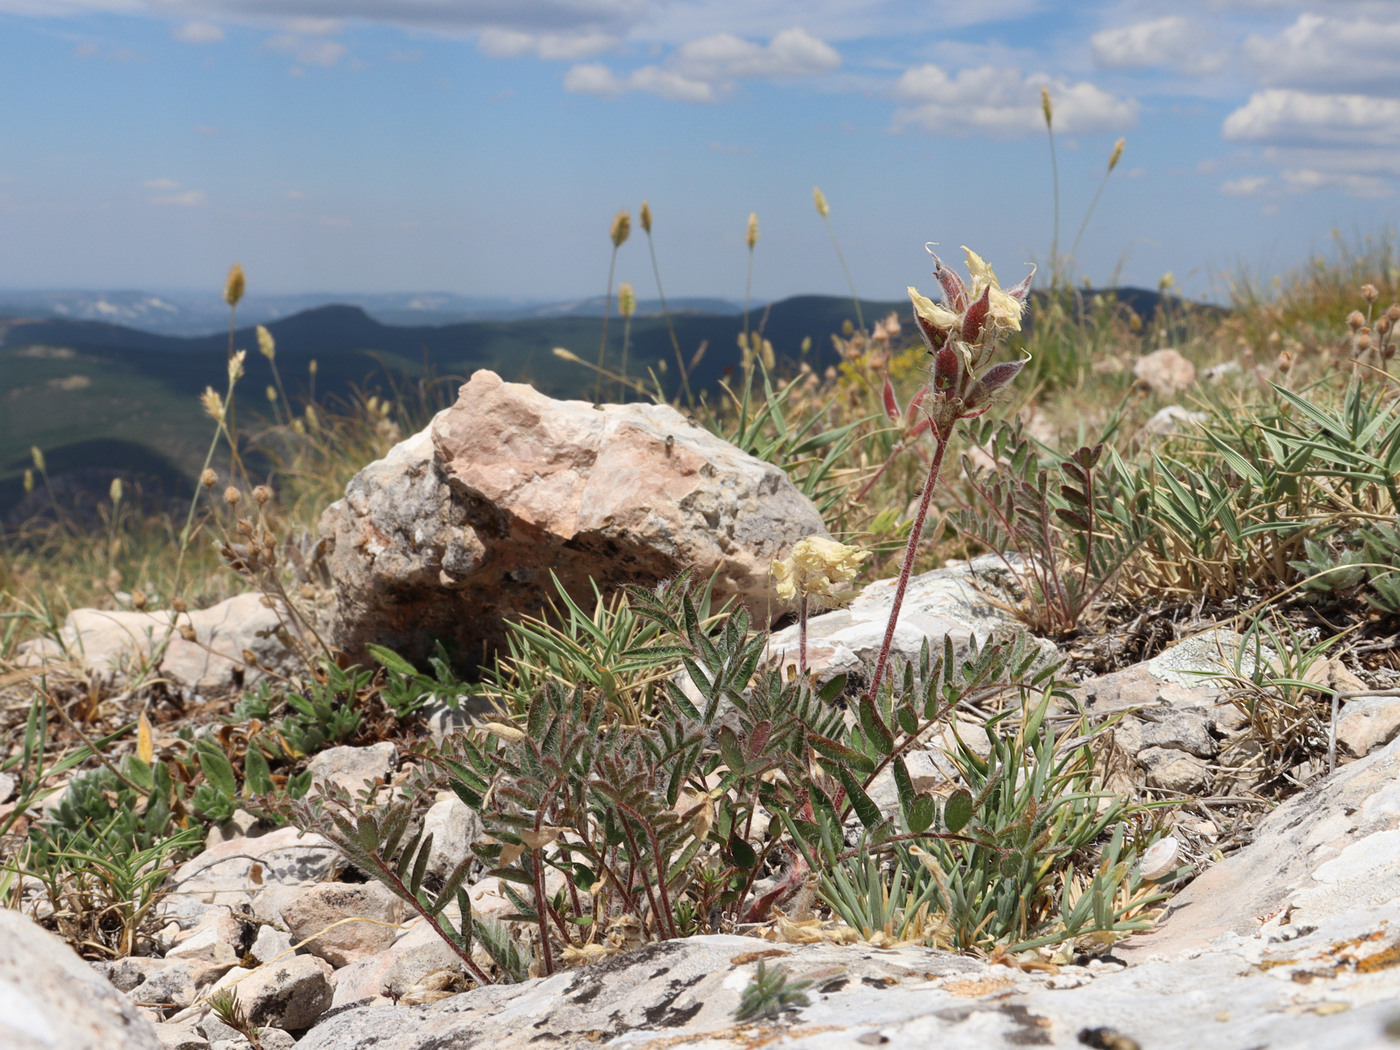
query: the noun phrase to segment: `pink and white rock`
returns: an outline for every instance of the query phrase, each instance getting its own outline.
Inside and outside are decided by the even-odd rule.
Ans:
[[[340,967],[375,954],[394,942],[397,932],[394,926],[403,920],[405,908],[404,903],[379,883],[320,883],[299,889],[281,909],[281,914],[294,941],[299,943],[313,937],[305,946],[306,951]],[[370,922],[346,922],[342,925],[334,925],[348,919],[364,919]]]
[[[1169,348],[1151,352],[1138,359],[1133,368],[1133,375],[1157,396],[1170,397],[1194,385],[1196,378],[1195,366],[1175,349]]]
[[[21,664],[40,665],[49,661],[72,661],[92,673],[125,682],[162,677],[176,685],[218,695],[257,683],[266,669],[283,675],[301,666],[279,614],[264,604],[261,594],[241,594],[203,610],[180,614],[167,610],[148,612],[83,608],[72,610],[60,631],[61,647],[48,639],[22,646]],[[196,641],[187,641],[179,631],[182,626],[194,629]]]
[[[324,750],[311,759],[308,767],[312,775],[312,792],[315,794],[318,783],[331,782],[348,792],[352,798],[358,796],[368,781],[380,780],[386,782],[398,764],[397,747],[392,743],[386,741],[363,747],[341,746]]]
[[[768,566],[802,536],[827,534],[816,508],[776,466],[746,455],[665,405],[605,405],[555,400],[482,369],[463,386],[456,404],[437,415],[430,426],[360,472],[321,519],[320,534],[333,546],[327,564],[338,585],[330,641],[353,659],[363,659],[365,642],[382,643],[412,658],[428,654],[434,636],[454,640],[473,656],[502,647],[505,621],[539,614],[556,595],[551,573],[579,600],[592,607],[591,578],[607,594],[626,583],[651,584],[691,568],[701,580],[716,573],[715,597],[738,596],[763,623],[777,607]]]
[[[161,1050],[154,1028],[138,1007],[61,940],[16,911],[0,908],[0,1047],[13,1050]]]
[[[248,903],[268,886],[294,886],[322,881],[342,863],[338,852],[328,840],[315,833],[301,833],[294,827],[284,827],[255,838],[228,840],[206,850],[182,865],[175,873],[163,905],[168,915],[189,920],[181,925],[194,925],[213,904],[233,908]]]

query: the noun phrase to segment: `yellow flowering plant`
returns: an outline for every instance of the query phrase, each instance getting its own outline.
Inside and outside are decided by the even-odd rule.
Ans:
[[[902,562],[890,616],[868,693],[875,698],[887,664],[896,624],[947,445],[959,420],[986,413],[997,393],[1015,379],[1027,361],[1004,362],[987,367],[1003,332],[1018,331],[1035,268],[1017,286],[1003,290],[992,268],[975,252],[965,247],[970,285],[930,249],[944,301],[939,305],[910,286],[909,290],[918,329],[933,360],[930,382],[918,401],[936,443]]]
[[[809,598],[824,604],[838,604],[846,598],[845,588],[854,581],[862,562],[870,556],[870,552],[821,536],[811,536],[797,542],[787,558],[776,561],[772,567],[778,597],[785,602],[797,601],[799,621],[799,673],[806,672],[806,639]]]

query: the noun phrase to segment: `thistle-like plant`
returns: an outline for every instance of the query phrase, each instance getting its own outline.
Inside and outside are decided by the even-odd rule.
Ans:
[[[996,393],[1009,384],[1024,367],[1025,360],[988,365],[1002,331],[1018,331],[1034,271],[1011,290],[1002,290],[992,269],[974,252],[964,247],[972,282],[970,287],[934,253],[935,273],[944,293],[944,305],[937,305],[910,286],[917,326],[933,359],[932,378],[921,406],[929,420],[936,446],[910,533],[893,600],[890,617],[869,688],[870,696],[876,696],[887,664],[898,617],[948,443],[960,420],[981,415],[989,408]]]

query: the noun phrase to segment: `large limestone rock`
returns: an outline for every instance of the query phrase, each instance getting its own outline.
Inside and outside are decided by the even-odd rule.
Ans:
[[[17,912],[0,907],[0,1046],[9,1050],[161,1050],[155,1031],[136,1005],[55,936],[43,930]]]
[[[471,658],[502,646],[505,621],[538,614],[555,595],[551,572],[585,605],[591,606],[590,576],[607,592],[625,583],[651,584],[691,568],[702,578],[717,572],[716,595],[740,597],[760,620],[779,610],[769,575],[769,563],[804,535],[827,535],[816,510],[777,467],[742,453],[665,405],[594,405],[579,401],[558,401],[482,370],[463,386],[456,404],[356,476],[321,519],[320,534],[334,545],[327,561],[338,586],[331,630],[333,644],[359,659],[367,642],[381,643],[409,656],[425,655],[435,636],[455,640]]]

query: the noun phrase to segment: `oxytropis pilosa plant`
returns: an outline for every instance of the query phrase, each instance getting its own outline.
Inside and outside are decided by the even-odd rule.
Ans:
[[[977,254],[964,246],[971,285],[929,249],[943,294],[943,304],[936,303],[909,287],[918,329],[933,359],[930,383],[922,402],[936,445],[910,534],[894,595],[891,613],[869,689],[870,696],[876,696],[885,670],[899,614],[934,489],[937,484],[946,449],[959,420],[981,415],[990,407],[995,395],[1019,374],[1026,360],[988,365],[1003,332],[1018,331],[1035,268],[1015,287],[1003,291],[991,267]]]

